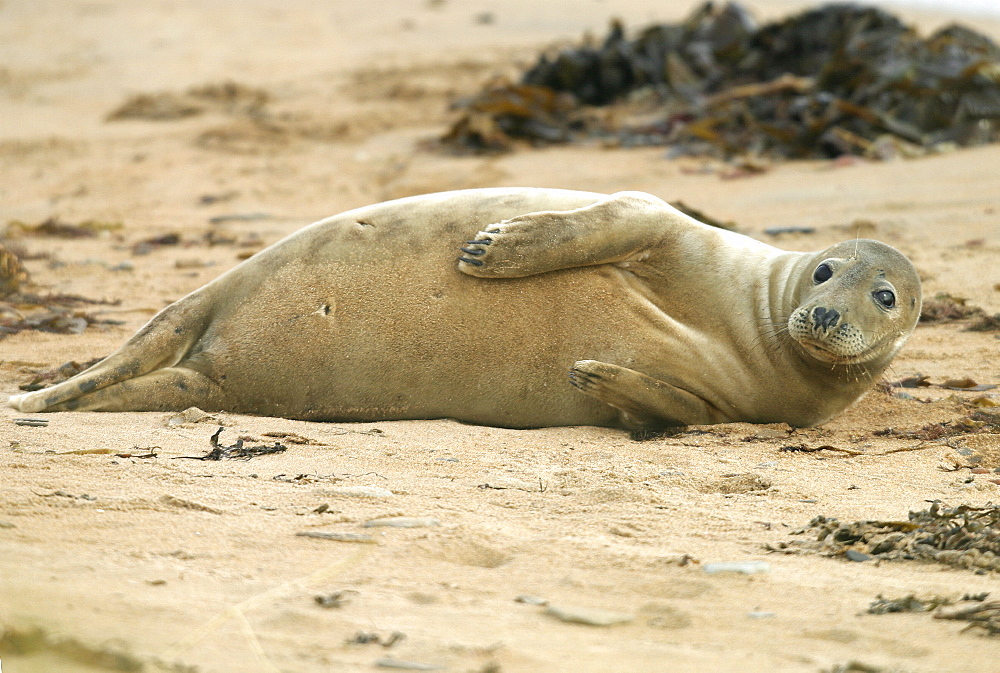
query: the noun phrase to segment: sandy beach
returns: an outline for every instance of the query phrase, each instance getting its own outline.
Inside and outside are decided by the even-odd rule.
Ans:
[[[1000,499],[1000,435],[978,432],[973,414],[1000,404],[999,391],[946,389],[948,380],[1000,385],[998,332],[968,332],[969,319],[920,325],[885,379],[926,376],[925,388],[874,390],[840,417],[813,429],[728,423],[640,441],[623,431],[586,427],[515,430],[466,425],[450,420],[324,424],[231,414],[71,413],[31,415],[47,425],[17,425],[22,413],[0,406],[0,665],[3,671],[308,672],[413,669],[484,673],[662,671],[987,673],[1000,662],[1000,638],[927,613],[869,614],[869,605],[880,597],[1000,595],[997,574],[932,563],[774,553],[814,518],[897,521],[933,502],[979,507]],[[544,49],[603,34],[613,16],[631,28],[685,17],[693,5],[646,1],[290,3],[269,0],[123,3],[98,0],[0,1],[0,234],[23,257],[33,293],[78,295],[97,302],[76,307],[91,323],[76,335],[27,330],[0,338],[0,401],[47,369],[106,356],[165,306],[303,225],[340,211],[397,197],[468,187],[537,186],[602,191],[640,190],[701,209],[752,237],[789,250],[816,250],[859,235],[885,241],[907,253],[921,273],[925,298],[948,292],[991,315],[1000,311],[1000,145],[961,150],[909,160],[787,162],[736,180],[723,162],[697,158],[668,159],[663,148],[613,149],[590,143],[485,156],[456,156],[433,146],[458,115],[450,106],[496,77],[514,77]],[[287,450],[246,460],[200,461],[220,426],[222,444],[284,445]],[[129,100],[155,93],[167,119],[112,119]],[[805,3],[769,0],[747,4],[761,21],[785,15]],[[708,563],[766,561],[767,572],[708,574]],[[914,11],[900,16],[927,32],[948,21],[942,14]],[[72,238],[31,232],[48,220],[93,234]],[[604,626],[566,621],[551,613],[554,607],[620,623]],[[973,27],[1000,41],[1000,21],[979,19]],[[766,234],[774,226],[810,227],[814,233]],[[405,527],[364,525],[401,517]]]

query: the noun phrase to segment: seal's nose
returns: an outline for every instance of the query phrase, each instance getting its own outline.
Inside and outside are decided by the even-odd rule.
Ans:
[[[833,327],[838,323],[840,316],[839,312],[834,309],[827,309],[823,307],[816,307],[812,313],[813,323],[816,328],[826,331]]]

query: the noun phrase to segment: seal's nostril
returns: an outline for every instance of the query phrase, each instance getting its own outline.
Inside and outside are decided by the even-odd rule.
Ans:
[[[839,320],[840,316],[839,312],[834,309],[827,309],[823,307],[816,307],[812,313],[813,323],[817,329],[827,330],[835,326]]]

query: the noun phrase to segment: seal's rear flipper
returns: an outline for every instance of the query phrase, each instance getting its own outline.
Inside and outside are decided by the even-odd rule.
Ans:
[[[25,413],[74,409],[111,410],[105,406],[98,406],[96,399],[108,404],[112,401],[109,396],[95,394],[109,386],[151,375],[161,369],[173,367],[184,359],[193,345],[202,336],[208,316],[207,312],[198,310],[198,303],[190,296],[162,310],[117,351],[92,367],[65,381],[48,388],[10,397],[7,404]],[[154,398],[146,402],[136,396],[153,394],[166,384],[161,383],[156,386],[116,386],[117,393],[122,395],[124,390],[136,390],[122,399],[121,408],[136,410],[141,406],[159,403]],[[209,382],[208,378],[190,369],[177,368],[177,371],[189,373],[195,388],[199,388],[202,381]],[[178,379],[178,384],[187,382]]]
[[[32,413],[39,411],[162,411],[179,410],[194,406],[212,409],[218,408],[219,386],[199,372],[183,367],[170,367],[115,383],[102,388],[78,394],[65,401],[48,404],[40,409],[25,405],[23,401],[36,393],[10,397],[10,404],[21,411]],[[55,388],[36,392],[48,393]],[[42,398],[47,403],[50,398]]]

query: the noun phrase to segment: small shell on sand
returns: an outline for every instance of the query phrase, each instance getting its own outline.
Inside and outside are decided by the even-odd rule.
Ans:
[[[369,520],[362,525],[366,528],[377,527],[412,528],[433,527],[440,525],[440,520],[429,517],[404,517],[400,516]]]
[[[735,561],[731,562],[720,562],[703,564],[702,568],[704,572],[710,574],[729,573],[752,574],[765,573],[770,571],[770,564],[764,561]]]

